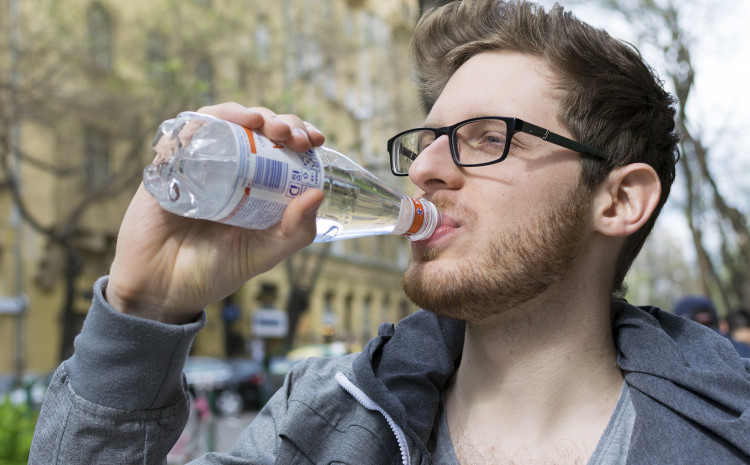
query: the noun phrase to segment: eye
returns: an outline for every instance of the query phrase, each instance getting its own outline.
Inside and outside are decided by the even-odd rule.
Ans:
[[[495,156],[503,153],[507,138],[507,127],[504,121],[492,119],[479,119],[481,120],[472,121],[460,128],[457,135],[458,139],[462,146],[469,150]]]
[[[503,149],[505,145],[505,134],[500,133],[496,132],[488,132],[483,134],[478,141],[478,144],[483,145],[489,146],[496,145],[500,145]]]
[[[506,143],[506,136],[504,132],[492,131],[484,131],[476,134],[470,143],[471,150],[475,153],[474,157],[493,158],[501,157],[504,151]]]
[[[423,131],[419,133],[418,139],[418,143],[419,153],[420,153],[428,147],[434,142],[435,138],[434,132]]]

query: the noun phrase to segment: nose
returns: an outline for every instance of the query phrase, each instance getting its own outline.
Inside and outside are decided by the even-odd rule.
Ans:
[[[440,189],[455,189],[461,186],[463,178],[462,169],[454,163],[451,155],[450,148],[449,139],[447,135],[442,135],[435,140],[425,149],[420,154],[413,162],[409,169],[409,178],[418,188],[427,193]]]

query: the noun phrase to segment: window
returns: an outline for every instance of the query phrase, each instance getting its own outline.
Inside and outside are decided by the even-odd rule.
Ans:
[[[254,43],[256,56],[259,62],[267,64],[270,58],[271,36],[266,18],[260,18],[254,32]]]
[[[363,300],[362,313],[362,321],[363,341],[365,342],[372,337],[371,324],[371,308],[373,299],[371,295],[367,295]]]
[[[111,16],[105,7],[100,2],[95,2],[89,7],[87,20],[88,22],[88,49],[89,57],[93,65],[103,71],[111,71],[113,67],[113,48],[112,25]]]
[[[354,297],[352,293],[348,293],[344,300],[344,317],[343,328],[346,333],[350,334],[352,330],[352,309]]]
[[[215,103],[215,94],[214,85],[213,66],[211,62],[208,58],[201,58],[197,64],[195,69],[196,83],[196,98],[199,106],[210,105]]]
[[[84,162],[85,166],[84,191],[92,193],[105,191],[109,185],[110,153],[110,137],[106,132],[96,127],[89,126],[84,129]]]
[[[345,33],[347,37],[353,37],[355,33],[356,28],[355,23],[355,19],[353,13],[351,9],[346,9],[345,14],[343,28]]]
[[[257,295],[257,300],[263,308],[275,308],[278,297],[278,288],[276,284],[267,282],[261,284],[261,287]]]
[[[152,79],[160,81],[165,81],[168,74],[167,65],[166,42],[164,36],[159,33],[153,32],[148,35],[146,50],[146,55],[148,70],[148,76]]]
[[[389,322],[390,318],[389,316],[390,310],[390,297],[387,295],[385,295],[382,300],[381,313],[381,323]]]
[[[336,61],[332,58],[327,58],[323,69],[324,81],[324,91],[327,98],[333,101],[338,101],[338,83],[336,67]]]
[[[337,321],[333,306],[334,296],[335,296],[334,292],[329,290],[324,294],[324,309],[322,317],[322,332],[324,337],[329,338],[336,334]]]
[[[409,301],[401,299],[399,303],[399,318],[402,319],[407,317],[410,313],[410,306]]]

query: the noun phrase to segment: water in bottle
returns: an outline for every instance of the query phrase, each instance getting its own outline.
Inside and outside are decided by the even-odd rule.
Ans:
[[[159,126],[153,145],[157,157],[144,171],[144,185],[165,210],[187,217],[211,220],[252,229],[265,229],[280,221],[287,203],[310,188],[322,189],[326,197],[318,211],[316,242],[383,234],[400,234],[416,240],[428,238],[440,223],[440,213],[431,202],[403,195],[342,154],[323,147],[314,148],[304,152],[296,152],[259,134],[235,124],[206,115],[192,112],[185,112]]]

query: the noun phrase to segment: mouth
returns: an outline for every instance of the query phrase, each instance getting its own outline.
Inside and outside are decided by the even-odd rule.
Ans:
[[[422,240],[411,242],[412,246],[418,248],[431,248],[443,245],[449,241],[449,238],[457,234],[463,223],[461,223],[448,213],[442,210],[441,209],[442,221],[440,226],[436,228],[431,236]]]

